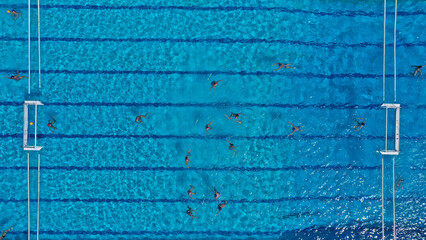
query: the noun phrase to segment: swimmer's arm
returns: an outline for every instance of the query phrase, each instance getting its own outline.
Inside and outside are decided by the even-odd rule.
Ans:
[[[228,119],[229,120],[232,118],[230,117],[229,117],[226,115],[225,115]]]
[[[290,122],[287,122],[293,126],[291,127],[296,127]]]
[[[290,134],[288,136],[292,135],[296,130],[292,130],[294,131]]]
[[[14,79],[7,76],[4,76],[9,79]]]

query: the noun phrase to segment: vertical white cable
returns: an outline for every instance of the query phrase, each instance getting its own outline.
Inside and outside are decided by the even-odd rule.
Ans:
[[[39,240],[39,214],[40,216],[39,211],[40,195],[40,154],[38,154],[38,188],[37,205],[37,240]]]
[[[397,16],[397,0],[395,0],[395,13],[394,30],[394,102],[396,103],[396,71],[396,65],[397,67],[396,58],[396,34]]]
[[[38,6],[38,57],[39,73],[39,88],[41,88],[41,61],[40,44],[41,44],[40,41],[40,2],[41,1],[37,0]]]
[[[35,106],[35,142],[34,146],[36,147],[37,146],[36,142],[37,144],[37,103]]]
[[[393,230],[394,240],[398,239],[396,238],[396,234],[395,217],[395,157],[393,157]]]
[[[385,77],[386,71],[385,71],[386,53],[386,0],[384,0],[384,27],[383,25],[384,30],[384,34],[383,49],[383,104],[385,101],[385,80],[386,82]]]
[[[382,155],[382,240],[386,239],[385,238],[385,229],[384,224],[385,226],[384,221],[385,223],[384,218],[384,158]]]
[[[28,94],[30,94],[31,74],[31,56],[30,52],[31,48],[31,38],[30,27],[31,22],[30,17],[30,1],[32,0],[28,0]]]
[[[387,142],[388,138],[387,140],[388,128],[388,109],[386,106],[386,123],[385,130],[386,128],[385,132],[386,130],[385,135],[385,151],[387,151]]]
[[[28,195],[28,240],[30,240],[30,166],[29,157],[29,153],[27,153],[27,179]]]

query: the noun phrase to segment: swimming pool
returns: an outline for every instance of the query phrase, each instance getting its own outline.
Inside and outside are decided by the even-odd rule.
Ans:
[[[0,95],[1,139],[0,225],[3,230],[15,226],[6,239],[25,239],[27,235],[27,157],[22,148],[22,104],[25,99],[41,100],[46,106],[39,107],[38,143],[44,147],[41,153],[40,239],[368,239],[381,237],[381,156],[375,152],[383,148],[385,115],[382,109],[382,76],[383,6],[381,2],[333,1],[189,1],[184,3],[168,1],[119,1],[107,0],[94,2],[48,0],[41,3],[42,88],[38,91],[37,23],[32,20],[32,95],[27,97],[27,82],[4,79]],[[424,239],[425,231],[425,161],[425,129],[421,123],[426,117],[425,79],[417,80],[409,75],[411,65],[424,64],[425,36],[423,30],[426,16],[424,1],[407,1],[398,5],[398,98],[403,107],[401,111],[401,153],[397,158],[396,174],[406,184],[397,193],[396,217],[398,237],[402,239]],[[3,22],[0,37],[1,73],[12,76],[18,68],[27,75],[27,2],[7,0],[0,5]],[[31,153],[31,238],[36,239],[37,153]],[[386,237],[391,238],[392,223],[391,160],[386,158]],[[393,3],[388,3],[388,51],[392,50]],[[11,8],[21,12],[25,19],[13,22],[5,12]],[[293,62],[296,69],[283,69],[273,72],[275,62]],[[353,132],[354,118],[366,118],[366,126],[359,132]],[[387,77],[392,80],[393,66],[392,54],[387,54]],[[241,124],[226,118],[231,112],[242,112]],[[288,122],[303,126],[305,131],[288,136],[292,129]],[[55,133],[51,133],[46,125],[53,115],[57,120]],[[188,206],[197,211],[199,219],[192,219],[185,214]],[[149,112],[144,125],[135,123],[135,117]],[[216,216],[218,203],[228,199],[228,205]],[[188,149],[192,152],[190,167],[186,167],[184,158]],[[195,201],[186,195],[191,184],[195,187]],[[228,138],[237,146],[237,155],[228,149]],[[222,80],[216,88],[209,92],[211,80]],[[213,186],[222,194],[218,201],[213,198]],[[36,19],[37,7],[33,4],[30,15]],[[213,130],[206,134],[205,125],[211,121]],[[388,84],[389,96],[393,88]]]

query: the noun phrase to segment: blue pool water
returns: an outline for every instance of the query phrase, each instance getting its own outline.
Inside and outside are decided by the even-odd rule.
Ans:
[[[27,239],[27,155],[22,148],[23,100],[42,100],[45,105],[38,108],[38,145],[45,146],[41,152],[40,239],[372,239],[381,237],[381,157],[376,151],[384,148],[385,112],[379,107],[382,102],[383,2],[349,0],[345,1],[225,1],[121,1],[41,0],[41,89],[38,89],[37,8],[33,0],[31,11],[31,59],[32,79],[30,97],[26,78],[18,82],[2,78],[0,97],[0,231],[15,226],[5,239]],[[424,76],[418,80],[410,75],[413,65],[424,64],[426,14],[424,1],[406,1],[398,4],[397,59],[398,88],[397,97],[401,105],[401,153],[396,159],[396,179],[404,179],[404,187],[396,193],[396,226],[399,239],[426,239],[425,189],[426,97]],[[27,1],[1,0],[0,5],[0,73],[11,76],[18,69],[28,76],[27,24]],[[393,102],[393,2],[388,2],[387,35],[387,101]],[[385,158],[385,211],[386,238],[392,239],[392,158]],[[31,239],[36,239],[37,175],[37,153],[30,153]],[[296,70],[283,69],[274,73],[272,63],[293,62]],[[356,117],[366,118],[366,126],[357,133],[352,128]],[[242,112],[241,125],[224,117],[231,112]],[[24,19],[13,21],[7,13],[8,8],[22,12]],[[292,130],[288,122],[304,126],[305,131],[286,137]],[[51,133],[46,125],[52,115],[57,119],[55,132]],[[134,123],[136,115],[148,113],[143,125]],[[187,205],[196,210],[197,220],[186,215]],[[195,187],[195,201],[186,195],[191,184]],[[187,150],[193,150],[188,169],[184,160]],[[228,149],[228,138],[237,146],[237,155]],[[218,203],[228,200],[226,207],[216,216]],[[211,80],[222,80],[215,90],[209,91]],[[222,194],[219,200],[213,198],[213,186]],[[204,126],[211,121],[213,130],[206,134]]]

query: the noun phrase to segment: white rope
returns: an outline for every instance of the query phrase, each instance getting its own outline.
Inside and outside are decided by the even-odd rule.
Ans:
[[[31,52],[30,54],[31,46],[31,36],[30,29],[31,25],[30,14],[30,1],[32,0],[28,0],[28,94],[30,94],[31,76]]]
[[[398,239],[396,237],[395,217],[395,157],[393,157],[393,230],[394,240]]]
[[[384,158],[382,155],[382,240],[386,239],[385,238],[385,229],[384,224],[385,226],[384,215],[384,211],[385,213],[384,208]]]
[[[38,189],[37,206],[37,240],[39,240],[39,214],[40,216],[39,211],[40,195],[40,154],[38,154]]]
[[[395,13],[394,30],[394,101],[396,104],[396,63],[396,34],[397,16],[397,0],[395,0]]]
[[[37,146],[37,143],[36,145],[37,141],[37,105],[35,105],[35,141],[34,146]]]
[[[27,179],[28,195],[28,240],[30,240],[30,172],[29,153],[27,153]]]
[[[384,0],[384,27],[383,25],[384,31],[383,49],[383,104],[385,101],[385,80],[385,75],[386,71],[385,71],[386,53],[386,0]]]
[[[39,88],[41,88],[41,64],[40,41],[40,2],[41,1],[37,0],[38,6],[38,57],[39,73]]]
[[[387,140],[388,128],[388,109],[386,106],[386,125],[385,130],[386,128],[385,132],[386,130],[385,135],[385,151],[387,151],[387,142],[388,138]]]

